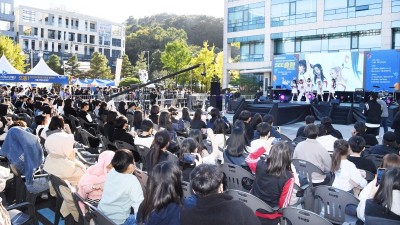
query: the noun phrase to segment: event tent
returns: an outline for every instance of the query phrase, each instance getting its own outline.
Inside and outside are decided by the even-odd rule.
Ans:
[[[96,79],[81,79],[77,78],[73,83],[73,85],[79,85],[82,87],[102,87],[111,86],[115,86],[114,81],[110,80]]]
[[[63,75],[60,75],[51,69],[46,63],[43,58],[41,58],[36,66],[27,73],[26,74],[26,75],[30,75],[27,82],[36,83],[55,83],[68,84],[68,77]]]
[[[4,54],[0,59],[0,71],[2,74],[19,75],[24,74],[12,66],[10,62],[9,62],[5,56]]]

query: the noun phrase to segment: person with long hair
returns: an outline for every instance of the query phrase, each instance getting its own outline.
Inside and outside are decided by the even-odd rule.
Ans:
[[[177,137],[177,132],[184,130],[184,124],[182,119],[179,119],[178,123],[172,123],[171,119],[171,115],[168,111],[164,111],[160,113],[159,124],[159,129],[163,128],[163,129],[167,130],[170,136],[170,142],[168,148],[168,150],[172,152],[173,153],[177,152],[179,147]]]
[[[357,217],[363,221],[365,221],[366,200],[371,199],[374,197],[377,190],[377,178],[376,178],[372,181],[360,192],[359,197],[360,202],[357,208]],[[388,154],[383,157],[382,165],[379,167],[383,169],[400,168],[400,156],[396,154]],[[398,196],[396,200],[400,199]]]
[[[190,123],[190,128],[193,129],[201,129],[206,128],[206,124],[202,119],[202,110],[200,109],[196,109],[195,114],[194,112],[194,116]]]
[[[107,119],[103,129],[104,129],[104,133],[105,137],[106,137],[112,142],[114,142],[114,138],[115,122],[116,117],[117,119],[118,113],[114,111],[108,111],[107,115]]]
[[[232,133],[227,141],[227,145],[223,153],[225,163],[230,163],[235,165],[242,166],[246,167],[245,160],[247,156],[248,152],[247,148],[246,139],[244,135],[244,130],[241,128],[237,127],[232,130]]]
[[[202,157],[200,153],[198,151],[198,143],[192,138],[185,138],[182,142],[181,144],[179,158],[179,164],[182,171],[182,178],[183,180],[188,182],[190,181],[189,177],[191,172],[194,168],[202,163]]]
[[[118,108],[118,112],[122,115],[126,115],[127,110],[126,107],[127,105],[125,101],[120,101],[122,102],[119,102]]]
[[[143,202],[139,208],[139,210],[136,221],[138,225],[180,225],[180,214],[183,196],[182,182],[181,179],[182,174],[179,168],[175,163],[167,162],[161,162],[154,167],[152,172],[147,181],[146,190]]]
[[[288,205],[292,197],[293,187],[295,182],[295,178],[291,166],[292,157],[289,144],[284,142],[278,142],[272,145],[274,138],[269,138],[264,146],[249,155],[246,160],[252,172],[256,174],[256,176],[251,193],[265,202],[272,207],[284,208]],[[275,225],[279,223],[280,217],[283,215],[279,213],[265,214],[257,211],[256,214],[260,219],[261,223],[266,225],[273,224]],[[268,149],[269,153],[265,160],[259,160],[260,156]]]
[[[335,174],[335,178],[332,186],[339,189],[343,190],[347,192],[353,192],[353,188],[359,187],[360,189],[364,188],[367,184],[367,182],[364,177],[361,173],[354,164],[347,159],[350,153],[350,149],[349,145],[347,141],[342,139],[334,141],[334,151],[332,157],[331,172]]]
[[[299,83],[298,86],[299,90],[299,94],[297,98],[297,102],[299,102],[303,99],[302,98],[305,94],[305,86],[304,81],[303,79],[299,79]]]
[[[336,99],[335,95],[336,85],[336,81],[333,77],[332,79],[332,82],[329,90],[328,97],[327,101],[329,102],[332,95],[333,100],[334,99]]]
[[[386,170],[382,177],[381,182],[375,194],[371,193],[374,197],[366,201],[365,208],[365,220],[366,224],[373,224],[369,221],[371,217],[392,220],[392,224],[399,224],[400,218],[400,168],[391,168]]]
[[[182,110],[182,120],[186,122],[190,122],[189,123],[191,122],[191,118],[189,113],[189,109],[187,107],[183,107]]]
[[[312,83],[317,84],[318,79],[319,80],[324,83],[326,83],[326,77],[324,75],[323,70],[321,64],[315,64],[312,66],[313,70],[314,78],[314,82]]]
[[[136,128],[134,129],[136,130],[140,130],[141,128],[141,124],[143,120],[143,115],[142,111],[136,110],[133,115],[133,120],[132,127]]]
[[[177,162],[178,158],[173,154],[167,150],[168,146],[170,142],[170,136],[168,131],[166,130],[161,130],[163,131],[158,131],[155,135],[153,143],[150,151],[147,155],[143,164],[143,170],[148,172],[148,174],[151,174],[153,167],[160,162],[166,161]]]
[[[251,120],[252,127],[255,132],[256,130],[258,125],[263,122],[263,118],[260,113],[255,113],[252,119]],[[254,136],[256,136],[255,133]]]
[[[148,118],[151,120],[152,120],[153,123],[157,125],[159,124],[159,115],[158,115],[160,112],[160,107],[157,105],[152,105],[150,109],[150,114]]]
[[[292,98],[291,100],[293,103],[295,95],[298,101],[299,98],[298,93],[298,87],[297,80],[294,79],[292,82],[291,88],[292,88],[291,92],[292,94]]]

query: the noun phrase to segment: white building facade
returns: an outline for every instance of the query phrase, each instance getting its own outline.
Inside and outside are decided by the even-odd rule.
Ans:
[[[400,0],[225,0],[224,43],[224,62],[223,87],[228,87],[231,71],[240,71],[241,76],[254,76],[259,80],[264,92],[268,86],[272,85],[271,78],[273,58],[277,55],[311,53],[325,53],[347,51],[366,51],[386,49],[400,49]]]
[[[33,59],[35,65],[38,60],[38,52],[42,52],[45,60],[52,54],[56,54],[64,61],[76,54],[79,61],[89,61],[96,50],[108,58],[111,68],[115,67],[115,60],[125,54],[125,30],[123,24],[116,23],[103,19],[67,11],[62,9],[42,9],[25,6],[18,6],[15,10],[15,21],[14,25],[16,41],[22,48],[25,52],[29,52]]]

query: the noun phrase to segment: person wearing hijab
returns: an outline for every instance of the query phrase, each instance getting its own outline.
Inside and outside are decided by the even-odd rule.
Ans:
[[[90,166],[86,171],[86,172],[81,178],[78,184],[78,194],[89,202],[97,205],[100,200],[102,196],[103,190],[103,186],[106,179],[107,174],[112,168],[111,161],[115,154],[115,152],[111,151],[104,151],[99,155],[98,162],[94,165]]]

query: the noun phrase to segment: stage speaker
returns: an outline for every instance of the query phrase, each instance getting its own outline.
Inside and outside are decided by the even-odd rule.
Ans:
[[[331,99],[330,103],[333,105],[339,105],[340,103],[340,99]]]
[[[353,94],[353,103],[358,103],[363,102],[365,94],[364,89],[362,88],[356,88],[354,93]]]
[[[222,96],[210,96],[210,106],[217,108],[221,111],[222,111]]]
[[[213,95],[219,95],[221,94],[221,90],[220,83],[218,82],[211,82],[211,87],[210,94]]]

